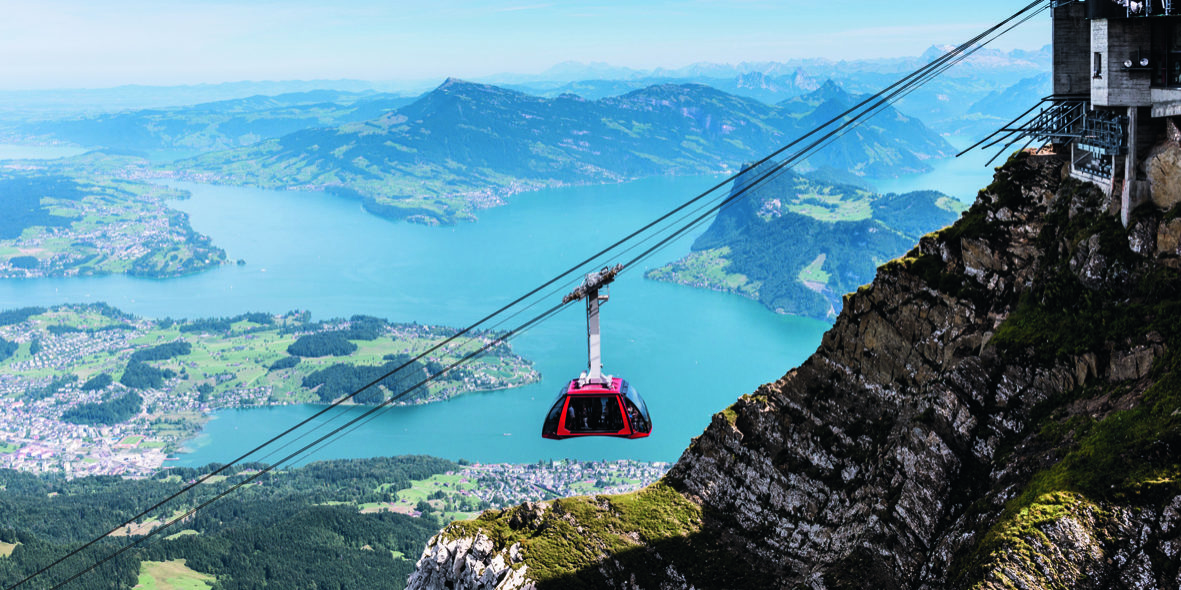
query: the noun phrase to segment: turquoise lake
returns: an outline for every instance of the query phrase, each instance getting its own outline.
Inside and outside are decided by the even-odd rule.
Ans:
[[[365,313],[397,321],[466,326],[718,181],[715,177],[649,178],[624,184],[546,190],[514,196],[509,205],[479,212],[480,222],[439,228],[389,221],[365,213],[358,202],[322,194],[177,183],[194,195],[173,205],[189,214],[194,230],[208,235],[234,259],[246,261],[181,279],[153,280],[113,277],[0,281],[0,308],[101,300],[139,316],[187,318],[234,315],[248,311],[308,310],[319,320]],[[512,341],[513,348],[533,361],[543,377],[540,383],[509,390],[465,395],[443,403],[389,408],[346,435],[298,461],[420,453],[483,462],[527,462],[555,458],[674,461],[717,412],[761,384],[778,378],[813,353],[828,323],[778,315],[737,296],[648,281],[637,271],[621,275],[602,310],[604,370],[627,379],[644,395],[653,416],[654,434],[645,440],[541,440],[540,421],[563,383],[586,368],[584,307],[576,304]],[[174,464],[191,466],[227,461],[320,409],[317,405],[219,411]],[[899,181],[885,190],[939,188],[940,183],[968,186],[959,162],[932,174]],[[343,408],[331,426],[276,454],[250,458],[272,462],[365,410]],[[644,263],[648,267],[660,266],[685,254],[695,235],[688,235]],[[947,190],[967,201],[992,173],[977,165],[973,188]],[[507,330],[545,308],[539,306],[500,327]]]

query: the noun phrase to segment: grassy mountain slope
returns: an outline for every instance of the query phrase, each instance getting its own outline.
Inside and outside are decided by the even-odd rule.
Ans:
[[[413,103],[377,119],[334,127],[308,129],[241,149],[204,155],[177,165],[224,182],[340,191],[358,197],[375,213],[432,223],[474,218],[474,209],[501,204],[504,196],[533,188],[571,184],[614,182],[650,175],[726,172],[788,141],[815,123],[808,115],[818,109],[834,110],[843,98],[828,85],[811,110],[802,102],[794,109],[772,106],[700,85],[661,85],[591,102],[569,94],[547,99],[486,85],[450,80]],[[925,169],[924,159],[948,155],[952,148],[926,129],[894,112],[886,112],[880,122],[836,142],[827,163],[871,175],[891,175]]]

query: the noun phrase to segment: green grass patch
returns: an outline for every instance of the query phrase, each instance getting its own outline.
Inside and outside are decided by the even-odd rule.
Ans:
[[[171,371],[177,378],[164,383],[170,395],[149,407],[155,417],[176,418],[186,400],[194,400],[214,408],[279,403],[303,403],[323,401],[317,391],[303,386],[305,378],[336,363],[359,368],[381,367],[400,355],[417,355],[453,332],[443,327],[380,323],[378,338],[354,341],[358,349],[346,357],[308,358],[294,367],[270,370],[275,361],[289,357],[287,349],[301,333],[338,329],[331,323],[311,323],[299,316],[271,318],[274,323],[258,323],[248,319],[204,320],[168,325],[110,314],[84,306],[61,306],[32,317],[29,336],[52,348],[54,338],[76,338],[79,332],[121,328],[134,336],[127,346],[116,340],[109,349],[71,359],[70,373],[85,381],[96,374],[123,375],[129,351],[180,341],[190,344],[190,353],[167,359],[147,361],[150,366],[162,371]],[[438,379],[410,399],[437,399],[475,390],[501,389],[531,382],[538,378],[531,364],[504,346],[474,360],[463,370]],[[39,382],[59,376],[55,369],[41,367],[13,368],[28,355],[24,345],[19,354],[0,363],[0,369],[19,379]],[[464,339],[430,357],[429,361],[444,366],[487,343],[492,336]],[[177,428],[177,432],[152,432],[153,439],[173,440],[170,435],[182,435],[203,421],[199,417],[197,422]],[[407,384],[418,381],[408,376]]]
[[[457,520],[471,517],[480,501],[470,494],[476,487],[475,483],[462,481],[463,477],[456,474],[436,474],[425,480],[412,480],[410,487],[396,492],[393,505],[401,509],[415,509],[421,501],[431,505],[432,511],[443,516],[444,520]],[[448,505],[469,508],[461,510],[447,510]],[[392,484],[384,484],[376,491],[384,491],[390,488]]]
[[[187,567],[184,559],[163,562],[149,561],[141,561],[139,578],[135,589],[146,590],[206,590],[212,587],[215,580],[214,576],[197,572]]]
[[[20,543],[14,543],[0,542],[0,556],[9,557]]]
[[[825,284],[829,283],[830,273],[823,271],[823,266],[826,260],[826,254],[822,253],[807,266],[801,270],[798,276],[801,281]]]
[[[475,520],[454,523],[443,531],[444,537],[473,536],[480,531],[492,539],[497,549],[503,549],[520,542],[532,578],[544,583],[591,567],[609,554],[617,554],[642,544],[649,545],[665,540],[688,536],[701,530],[701,510],[662,481],[640,491],[624,495],[567,498],[552,501],[548,510],[541,518],[541,522],[529,527],[513,528],[509,523],[515,515],[527,511],[524,507],[487,512]]]
[[[735,426],[738,417],[737,412],[732,405],[722,410],[721,413],[728,423]]]
[[[678,261],[647,272],[646,277],[650,279],[706,288],[745,295],[757,299],[760,283],[750,281],[746,275],[739,273],[732,273],[727,270],[732,263],[727,257],[730,253],[730,249],[726,247],[692,252]]]

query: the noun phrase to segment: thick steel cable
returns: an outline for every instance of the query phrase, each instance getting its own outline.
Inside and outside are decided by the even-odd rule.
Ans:
[[[896,89],[877,102],[817,141],[792,154],[772,170],[728,196],[719,204],[709,207],[723,197],[717,197],[674,220],[673,227],[696,214],[691,221],[625,265],[625,270],[650,257],[679,237],[702,225],[711,215],[739,199],[756,186],[767,183],[788,170],[800,161],[821,150],[892,105],[986,46],[993,41],[1040,14],[1048,8],[1044,6],[998,34],[991,39],[984,39],[1010,21],[1012,17],[934,60],[925,66],[928,70],[911,82]],[[658,233],[644,237],[617,254],[624,254],[657,237]],[[342,435],[346,435],[378,417],[374,415]],[[753,172],[756,164],[746,168],[730,178]],[[890,89],[892,85],[859,104],[863,105]],[[832,124],[832,119],[817,129],[818,130]],[[1020,11],[1025,12],[1037,2]],[[706,213],[698,213],[707,207]],[[324,447],[333,441],[326,441]]]

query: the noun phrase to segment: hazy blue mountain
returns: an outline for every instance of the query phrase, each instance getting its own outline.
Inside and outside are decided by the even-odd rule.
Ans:
[[[830,83],[793,108],[770,105],[700,85],[659,85],[608,98],[591,101],[569,94],[547,99],[494,86],[450,80],[415,102],[376,119],[332,127],[307,129],[241,149],[204,155],[177,165],[232,183],[331,190],[357,196],[375,213],[433,223],[474,217],[473,209],[500,204],[503,196],[543,186],[612,182],[653,175],[714,173],[737,170],[741,162],[759,158],[813,126],[819,113],[838,112],[851,98]],[[952,148],[916,121],[889,110],[870,126],[840,139],[817,162],[864,175],[889,176],[926,169],[925,160],[951,154]]]
[[[438,85],[438,79],[427,81],[388,82],[340,79],[330,80],[244,81],[223,83],[168,86],[128,85],[106,88],[49,89],[43,90],[0,90],[0,120],[18,121],[92,115],[126,110],[155,109],[237,99],[259,95],[274,95],[323,90],[331,90],[355,94],[381,92],[416,95]]]
[[[180,107],[139,110],[28,123],[9,127],[10,132],[20,136],[67,142],[89,147],[129,150],[154,150],[177,149],[208,151],[243,146],[303,129],[371,119],[409,103],[415,99],[391,94],[355,93],[330,90],[316,90],[276,95],[260,95]]]
[[[596,78],[601,79],[627,79],[645,77],[644,71],[631,68],[615,66],[602,62],[585,63],[573,61],[566,61],[555,65],[542,72],[539,76],[546,79],[560,80]]]
[[[1038,99],[1052,93],[1052,78],[1050,73],[1045,73],[1023,79],[1006,88],[994,91],[972,104],[964,115],[953,121],[943,122],[943,126],[949,128],[956,124],[955,132],[966,136],[981,138],[997,130],[1034,106]]]
[[[534,94],[552,97],[571,92],[590,99],[607,97],[658,84],[705,84],[726,92],[773,104],[814,91],[828,78],[852,93],[875,93],[947,52],[951,46],[933,46],[919,56],[908,57],[835,61],[821,58],[797,59],[784,62],[746,62],[734,65],[701,63],[673,69],[615,71],[601,64],[580,69],[576,64],[567,63],[548,78],[521,76],[513,78],[513,88]],[[971,105],[1024,79],[1048,73],[1051,67],[1050,46],[1032,51],[1025,50],[1001,51],[984,48],[922,87],[916,89],[900,99],[896,108],[909,115],[921,117],[931,128],[944,135],[973,134],[979,131],[970,124],[978,116],[968,111]],[[609,77],[603,75],[614,71],[619,76]]]
[[[878,114],[808,159],[802,170],[830,168],[847,171],[857,176],[884,177],[892,175],[888,172],[918,171],[926,168],[925,161],[947,155],[954,152],[946,142],[917,119],[909,117],[894,109],[887,107]],[[794,117],[798,128],[802,130],[815,128],[862,102],[867,97],[850,94],[832,81],[827,81],[816,91],[779,103],[779,108]]]
[[[582,80],[601,79],[631,80],[656,78],[690,80],[706,78],[715,79],[733,78],[752,73],[759,73],[778,78],[802,71],[822,79],[830,77],[839,72],[858,73],[894,73],[912,70],[941,56],[953,47],[944,45],[931,47],[918,56],[845,60],[834,60],[821,57],[792,59],[787,61],[743,62],[732,64],[701,62],[675,68],[659,68],[644,70],[614,66],[603,63],[564,62],[538,74],[503,74],[486,77],[489,82],[520,84],[537,82],[566,83]],[[957,67],[960,76],[990,71],[997,72],[1042,71],[1050,69],[1051,49],[1048,45],[1034,51],[1024,50],[1003,51],[985,48],[976,52]],[[1017,73],[1013,80],[1025,77]]]
[[[592,79],[565,83],[539,82],[511,85],[507,87],[540,96],[553,97],[563,94],[576,94],[584,98],[595,100],[619,95],[636,90],[662,84],[703,84],[728,93],[755,99],[771,104],[818,89],[824,78],[817,79],[797,69],[789,75],[777,76],[761,72],[750,72],[731,77],[691,77],[685,78],[647,77],[620,79]]]

